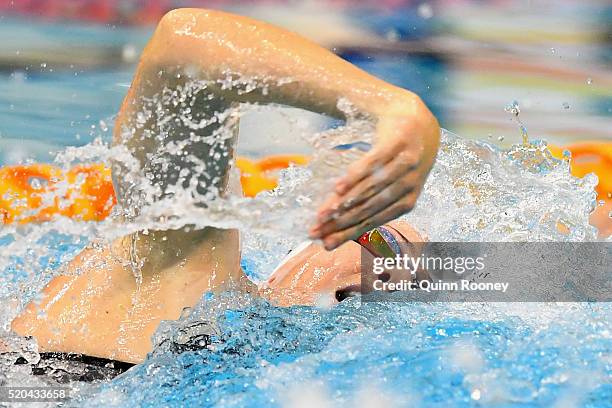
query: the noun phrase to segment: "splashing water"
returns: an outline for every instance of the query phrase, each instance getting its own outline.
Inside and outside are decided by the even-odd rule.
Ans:
[[[610,378],[609,363],[610,333],[605,323],[610,308],[600,306],[530,304],[513,307],[500,304],[452,304],[363,304],[353,298],[330,310],[302,307],[286,309],[272,307],[261,301],[243,297],[238,309],[234,299],[228,297],[207,297],[190,314],[191,319],[205,320],[213,314],[218,328],[212,344],[198,351],[175,354],[161,348],[150,356],[146,362],[110,383],[82,394],[75,405],[85,403],[92,406],[122,406],[129,403],[141,406],[195,404],[209,406],[293,406],[292,401],[311,401],[330,405],[361,404],[366,395],[375,407],[388,400],[393,400],[392,406],[471,406],[476,400],[484,404],[552,406],[571,397],[577,401],[574,406],[599,406],[609,398],[610,392],[605,383]],[[588,337],[588,345],[581,341],[578,335]],[[141,392],[144,383],[148,391]]]
[[[310,307],[277,308],[261,300],[238,294],[207,295],[177,322],[163,322],[154,338],[156,349],[144,363],[104,385],[71,384],[76,403],[91,406],[160,405],[291,406],[302,398],[322,406],[368,401],[374,406],[436,406],[485,404],[549,406],[572,400],[575,406],[601,406],[612,397],[611,334],[607,325],[611,311],[607,304],[362,304],[353,298],[328,311]],[[100,163],[119,168],[130,186],[126,207],[117,206],[112,216],[100,223],[84,223],[60,217],[44,224],[4,225],[0,233],[0,340],[9,353],[0,354],[0,383],[37,385],[41,380],[30,375],[27,365],[13,366],[19,356],[34,364],[38,358],[36,342],[9,334],[10,319],[85,245],[101,246],[129,232],[210,225],[243,230],[243,268],[255,282],[265,280],[287,251],[306,238],[306,229],[333,179],[363,153],[360,149],[336,150],[334,146],[372,142],[373,123],[356,115],[345,100],[338,105],[348,118],[344,125],[321,132],[300,135],[316,149],[311,162],[306,168],[291,167],[281,173],[279,188],[250,199],[234,193],[223,195],[210,187],[219,181],[193,177],[211,169],[197,155],[187,154],[190,144],[207,143],[213,162],[229,154],[219,143],[232,138],[236,122],[250,106],[234,106],[209,117],[198,116],[192,102],[209,100],[208,83],[199,81],[167,91],[146,101],[136,123],[143,127],[152,120],[159,122],[159,142],[166,142],[173,121],[189,131],[186,141],[171,140],[149,161],[154,169],[170,166],[179,154],[189,170],[161,188],[150,171],[143,169],[142,161],[126,146],[111,147],[99,140],[82,148],[69,148],[57,155],[56,164],[66,168],[78,163]],[[527,131],[519,119],[518,103],[510,109],[521,127],[524,142],[505,151],[485,142],[469,141],[444,130],[438,159],[415,210],[405,217],[432,241],[596,241],[597,231],[587,221],[595,205],[596,176],[577,179],[570,175],[568,161],[553,159],[544,142],[528,140]],[[166,346],[183,330],[196,322],[210,323],[214,342],[201,350],[179,353]],[[266,83],[231,76],[220,85],[248,93]],[[223,124],[211,139],[197,132],[213,123]]]
[[[529,144],[529,140],[527,130],[519,117],[520,113],[520,109],[519,105],[517,101],[514,101],[505,107],[505,111],[510,113],[513,115],[513,119],[516,121],[519,126],[521,132],[522,138],[522,143],[525,145]]]

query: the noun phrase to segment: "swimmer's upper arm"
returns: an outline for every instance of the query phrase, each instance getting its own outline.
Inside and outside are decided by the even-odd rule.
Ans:
[[[400,97],[414,97],[412,93],[389,84],[363,71],[324,48],[292,32],[255,19],[214,10],[186,8],[169,11],[161,20],[150,42],[142,56],[140,69],[150,65],[154,74],[161,69],[179,67],[197,72],[202,79],[214,80],[223,78],[228,72],[269,82],[268,93],[249,93],[241,98],[256,102],[282,103],[336,116],[342,116],[337,107],[338,98],[344,97],[350,100],[359,110],[378,116]]]

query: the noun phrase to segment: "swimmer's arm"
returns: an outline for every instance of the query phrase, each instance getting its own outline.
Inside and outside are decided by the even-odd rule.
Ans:
[[[190,73],[197,78],[215,81],[225,79],[228,72],[237,73],[247,78],[269,79],[266,93],[261,90],[242,95],[231,94],[227,90],[223,96],[238,101],[285,104],[343,118],[337,102],[342,98],[349,100],[357,110],[377,121],[376,147],[364,157],[350,166],[345,176],[338,181],[336,190],[320,210],[318,223],[311,231],[311,238],[321,238],[329,250],[373,227],[384,223],[412,209],[433,163],[439,142],[439,128],[436,119],[416,94],[387,83],[365,72],[314,43],[286,30],[249,18],[216,11],[196,9],[177,9],[164,16],[144,52],[135,78],[117,122],[123,123],[135,110],[124,108],[139,96],[150,96],[165,87],[163,75],[183,75]]]
[[[245,78],[255,78],[270,82],[266,93],[254,91],[238,97],[246,101],[287,104],[340,118],[344,115],[337,108],[338,99],[345,97],[361,112],[377,118],[396,112],[404,114],[415,109],[420,100],[415,94],[387,83],[363,71],[324,48],[296,34],[272,25],[246,17],[218,11],[199,9],[177,9],[168,13],[163,17],[142,57],[153,75],[157,75],[160,69],[180,67],[183,71],[191,67],[197,77],[210,80],[224,80],[227,76],[227,72],[238,73]]]

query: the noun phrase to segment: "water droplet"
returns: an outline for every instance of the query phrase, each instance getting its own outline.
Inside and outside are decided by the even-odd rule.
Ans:
[[[36,177],[32,177],[29,181],[30,186],[35,190],[40,190],[43,186],[41,179]]]
[[[591,85],[593,82],[592,78],[588,77],[590,78],[587,78],[586,83],[589,85]]]
[[[568,102],[563,102],[562,104],[563,108],[567,110],[570,109],[570,106]]]
[[[608,192],[607,195],[607,197],[612,199],[612,192]]]
[[[40,66],[42,68],[46,68],[47,66],[47,64],[45,63],[41,63]]]
[[[498,138],[498,142],[499,140],[500,142],[504,140],[504,136],[499,136]]]
[[[551,53],[554,54],[556,53],[556,49],[553,47],[551,47],[550,50]]]
[[[517,117],[519,116],[520,112],[520,108],[518,102],[515,100],[510,103],[511,104],[506,105],[505,110],[505,111],[510,113]]]
[[[514,100],[504,108],[505,111],[511,113],[513,116],[513,118],[517,123],[521,132],[523,143],[525,145],[529,143],[528,133],[526,128],[522,122],[519,117],[521,111],[518,102]]]
[[[105,121],[101,120],[99,121],[99,125],[100,129],[104,132],[106,132],[108,131],[108,127]]]

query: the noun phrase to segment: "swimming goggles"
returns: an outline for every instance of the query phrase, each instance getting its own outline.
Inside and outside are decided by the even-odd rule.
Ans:
[[[363,234],[357,239],[354,241],[366,249],[376,257],[392,258],[397,255],[401,255],[401,249],[399,244],[391,232],[386,228],[381,226],[373,229]]]

